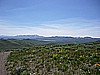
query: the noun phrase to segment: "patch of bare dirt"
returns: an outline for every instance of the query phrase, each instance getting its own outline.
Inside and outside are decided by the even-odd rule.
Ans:
[[[11,52],[0,52],[0,75],[7,75],[6,68],[5,70],[5,65],[7,57],[10,53]]]

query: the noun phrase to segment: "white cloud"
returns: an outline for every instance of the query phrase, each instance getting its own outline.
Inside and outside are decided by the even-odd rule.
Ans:
[[[54,21],[42,24],[41,24],[38,26],[31,26],[33,25],[29,26],[19,26],[11,25],[7,23],[3,23],[5,22],[1,23],[0,21],[0,34],[3,35],[11,35],[26,34],[37,34],[47,36],[55,36],[59,35],[60,37],[60,35],[64,36],[62,35],[67,36],[87,36],[100,37],[100,21],[96,20],[91,20],[77,19],[78,20],[74,19],[76,20],[72,19],[67,19],[69,20],[58,20],[58,22],[56,21],[55,23]]]

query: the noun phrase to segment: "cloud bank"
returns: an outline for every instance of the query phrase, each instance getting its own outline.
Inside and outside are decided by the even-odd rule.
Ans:
[[[0,35],[24,35],[22,34],[26,35],[29,34],[27,35],[32,35],[36,34],[46,36],[69,36],[80,37],[80,36],[82,37],[87,36],[96,37],[100,37],[100,21],[98,20],[89,20],[77,18],[78,19],[72,18],[70,19],[63,19],[55,21],[50,21],[43,24],[40,24],[36,26],[37,25],[18,25],[18,26],[7,23],[6,22],[1,20],[0,23]]]

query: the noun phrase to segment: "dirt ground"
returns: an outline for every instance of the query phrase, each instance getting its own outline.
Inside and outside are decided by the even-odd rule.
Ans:
[[[0,52],[0,75],[7,75],[5,68],[5,64],[7,57],[10,53],[11,52]]]

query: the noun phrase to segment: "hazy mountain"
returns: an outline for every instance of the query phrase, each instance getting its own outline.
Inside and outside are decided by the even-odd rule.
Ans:
[[[59,43],[81,43],[92,42],[100,40],[100,38],[96,38],[86,37],[73,37],[59,36],[47,37],[36,35],[19,35],[15,36],[0,36],[0,39],[19,39],[17,40],[30,39],[31,41],[35,41],[33,40],[38,41],[48,42]]]
[[[7,39],[34,39],[39,38],[43,38],[43,36],[35,35],[18,35],[16,36],[0,36],[0,38]]]
[[[42,41],[46,41],[56,43],[62,43],[66,44],[67,43],[81,43],[92,42],[100,40],[100,38],[96,38],[86,37],[83,38],[79,37],[45,37],[43,38],[39,38],[36,40]]]
[[[16,36],[0,36],[1,40],[0,38],[0,50],[3,49],[13,49],[20,48],[24,48],[28,47],[28,48],[39,45],[45,45],[60,44],[78,44],[90,42],[94,42],[100,40],[100,38],[96,38],[86,37],[83,38],[79,37],[58,37],[60,36],[52,37],[46,37],[35,35],[20,35]]]

